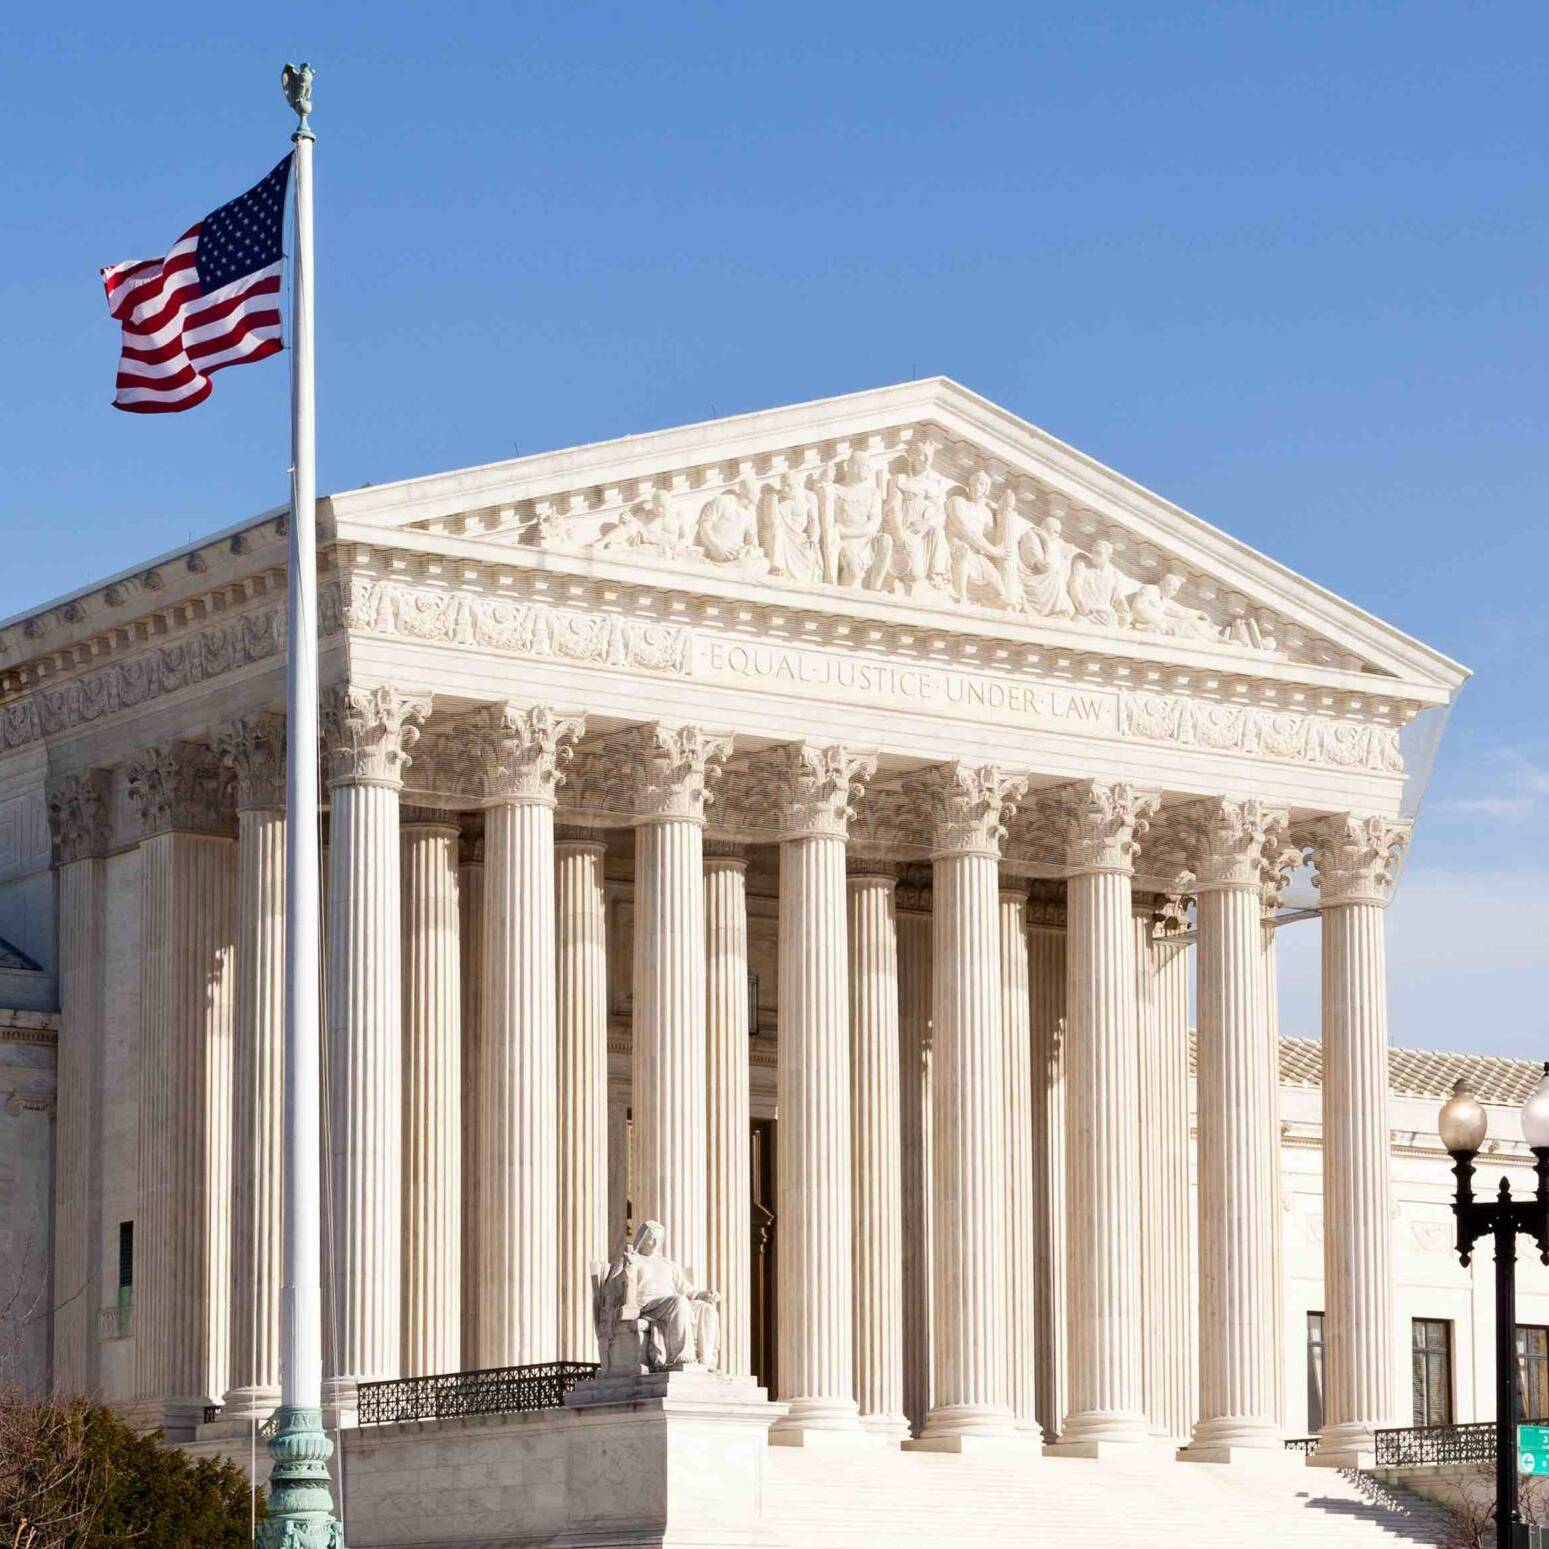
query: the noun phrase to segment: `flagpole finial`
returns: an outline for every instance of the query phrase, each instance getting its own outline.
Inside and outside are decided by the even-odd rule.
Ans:
[[[312,85],[315,73],[308,63],[304,62],[297,67],[287,62],[282,70],[282,86],[288,103],[299,119],[296,137],[313,138],[308,119],[312,106]]]

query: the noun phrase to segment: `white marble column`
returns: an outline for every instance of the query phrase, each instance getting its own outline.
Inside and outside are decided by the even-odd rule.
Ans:
[[[714,841],[706,843],[704,856],[707,958],[707,1077],[708,1237],[705,1283],[721,1293],[721,1369],[732,1375],[751,1375],[750,1233],[751,1229],[748,940],[746,902],[746,857],[740,846]]]
[[[106,774],[97,770],[49,781],[47,801],[58,879],[58,973],[60,1008],[54,1135],[52,1391],[63,1396],[97,1391],[96,1318],[103,1297],[98,1246],[101,1231],[93,1209],[91,1184],[96,1122],[95,1118],[105,982],[103,856],[108,846],[111,808]]]
[[[1151,1432],[1144,1410],[1141,1358],[1138,1039],[1131,887],[1135,840],[1157,803],[1126,785],[1087,781],[1064,789],[1061,799],[1067,866],[1067,1164],[1069,1371],[1067,1413],[1056,1450],[1072,1455],[1101,1456],[1105,1450],[1146,1443]]]
[[[1330,1466],[1367,1466],[1373,1450],[1375,1429],[1396,1423],[1394,1356],[1394,1289],[1392,1254],[1384,908],[1389,895],[1391,864],[1407,838],[1406,828],[1379,817],[1335,816],[1319,822],[1310,837],[1322,918],[1325,1353],[1325,1424],[1313,1462]]]
[[[1206,803],[1192,824],[1198,919],[1198,1118],[1200,1401],[1193,1439],[1180,1458],[1227,1463],[1245,1452],[1281,1450],[1282,1439],[1276,1417],[1275,1270],[1279,1212],[1272,1210],[1279,1147],[1274,1128],[1277,1052],[1270,1043],[1264,981],[1261,895],[1266,848],[1274,816],[1256,801],[1217,800]]]
[[[259,712],[221,728],[216,741],[222,757],[235,772],[238,833],[233,1126],[232,1271],[230,1287],[231,1359],[222,1420],[267,1419],[280,1397],[279,1344],[283,1233],[283,1150],[286,821],[285,811],[285,724],[283,715]]]
[[[422,1377],[461,1369],[461,1012],[460,909],[458,897],[458,821],[452,812],[409,808],[401,817],[403,964],[403,1196],[402,1375]]]
[[[479,1358],[478,1315],[480,1298],[480,1245],[483,1222],[481,1167],[483,1155],[480,1087],[483,1051],[481,1034],[484,918],[484,872],[482,822],[477,831],[465,830],[460,842],[458,876],[461,1032],[461,1173],[462,1181],[460,1302],[461,1306],[460,1361],[462,1370],[477,1370]]]
[[[933,975],[933,932],[929,888],[906,878],[895,893],[899,973],[899,1015],[901,1230],[902,1287],[899,1319],[902,1345],[903,1408],[913,1435],[922,1433],[931,1405],[932,1249],[931,1083]]]
[[[592,1319],[590,1277],[593,1265],[608,1258],[608,1132],[607,972],[604,873],[606,846],[600,835],[564,830],[556,840],[559,1199],[558,1359],[570,1361],[596,1361],[597,1342]]]
[[[542,707],[488,706],[469,722],[468,736],[481,753],[486,798],[484,839],[485,877],[480,1101],[481,1181],[479,1365],[485,1368],[555,1361],[559,1340],[557,1284],[559,1270],[557,972],[554,836],[555,788],[583,722]]]
[[[925,770],[909,782],[923,799],[931,828],[935,973],[933,1015],[933,1193],[934,1207],[933,1400],[923,1435],[910,1446],[957,1450],[1016,1438],[1009,1383],[1007,1313],[1008,1166],[1005,1091],[1006,1075],[1001,976],[998,866],[1005,821],[1026,789],[1025,779],[992,767],[956,764]]]
[[[778,749],[776,796],[780,808],[778,1110],[777,1186],[779,1317],[779,1394],[790,1412],[775,1428],[781,1441],[803,1441],[814,1432],[861,1432],[854,1389],[851,1090],[845,861],[850,802],[876,764],[843,748],[802,745]]]
[[[863,1429],[900,1440],[910,1432],[903,1408],[903,1292],[898,939],[894,901],[896,877],[892,868],[873,861],[853,860],[847,880],[850,1020],[855,1393]]]
[[[1044,1439],[1037,1415],[1037,1241],[1035,1199],[1035,1120],[1032,1085],[1032,1048],[1026,886],[1003,885],[999,893],[1001,1015],[1004,1045],[1007,1194],[1007,1323],[1009,1378],[1008,1397],[1017,1429],[1039,1442]]]
[[[1028,958],[1033,1117],[1033,1179],[1036,1281],[1033,1323],[1036,1366],[1037,1418],[1048,1442],[1056,1440],[1068,1409],[1066,1138],[1066,914],[1064,901],[1041,897],[1029,900]]]
[[[612,749],[634,773],[635,851],[632,1090],[633,1200],[635,1224],[654,1219],[666,1228],[666,1249],[696,1280],[703,1281],[708,1254],[709,1210],[707,1139],[706,952],[702,833],[707,783],[717,777],[731,742],[695,726],[656,725],[634,729]]]
[[[177,741],[152,749],[128,766],[129,793],[142,821],[139,1151],[137,1198],[136,1419],[163,1426],[169,1439],[189,1440],[206,1407],[225,1391],[229,1368],[231,1075],[236,856],[230,833],[229,780],[212,748]]]
[[[1154,1439],[1178,1443],[1191,1436],[1195,1418],[1194,1322],[1196,1305],[1189,1097],[1188,949],[1171,935],[1183,927],[1177,912],[1157,909],[1153,898],[1135,910],[1139,1050],[1142,1250],[1142,1378],[1144,1405]]]
[[[402,1339],[402,996],[399,801],[403,770],[430,700],[405,696],[392,688],[345,685],[326,690],[321,708],[329,788],[328,892],[326,990],[331,1212],[325,1216],[325,1407],[353,1411],[358,1382],[399,1376]]]

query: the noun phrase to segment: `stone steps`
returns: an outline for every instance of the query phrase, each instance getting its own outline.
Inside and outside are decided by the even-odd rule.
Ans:
[[[938,1545],[993,1545],[997,1548],[1131,1544],[1160,1549],[1240,1549],[1246,1542],[1274,1549],[1432,1549],[1443,1541],[1444,1515],[1428,1501],[1329,1470],[1304,1468],[1293,1458],[1264,1469],[1175,1463],[1163,1455],[1096,1461],[1044,1458],[1021,1465],[1001,1459],[915,1453],[771,1448],[765,1498],[772,1549],[917,1549]]]

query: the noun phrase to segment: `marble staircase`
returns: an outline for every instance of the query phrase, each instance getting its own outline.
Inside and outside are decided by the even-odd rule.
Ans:
[[[1307,1468],[1296,1459],[1261,1469],[1173,1462],[1169,1454],[1105,1461],[1041,1458],[1024,1465],[1000,1457],[890,1452],[860,1460],[844,1449],[792,1449],[770,1448],[764,1509],[771,1549],[912,1549],[980,1545],[1002,1549],[1129,1545],[1155,1549],[1240,1549],[1244,1544],[1274,1549],[1409,1549],[1443,1544],[1446,1524],[1441,1509],[1420,1497],[1330,1470]]]

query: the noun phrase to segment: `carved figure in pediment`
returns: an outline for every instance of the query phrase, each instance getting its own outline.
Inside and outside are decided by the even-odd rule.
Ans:
[[[1130,611],[1134,627],[1173,638],[1201,640],[1221,640],[1223,631],[1204,613],[1178,602],[1177,598],[1185,579],[1175,572],[1168,572],[1157,582],[1139,586],[1130,601]]]
[[[757,491],[751,479],[744,478],[715,495],[701,510],[696,533],[698,545],[705,557],[716,563],[731,563],[763,570],[767,563],[758,541],[757,526]]]
[[[933,448],[922,441],[910,444],[903,471],[894,474],[883,505],[881,528],[867,585],[874,589],[916,594],[928,588],[947,590],[951,576],[951,558],[946,539],[945,480],[932,470]]]
[[[1012,546],[1000,542],[1001,516],[989,502],[990,476],[981,469],[971,474],[966,493],[952,493],[946,500],[946,541],[951,554],[952,590],[958,601],[1006,605],[1008,598],[1007,576]],[[1015,516],[1014,495],[1009,508],[1002,513],[1009,519]]]
[[[843,586],[863,584],[869,575],[881,526],[882,494],[865,453],[855,451],[835,466],[833,478],[821,485],[820,534],[824,581]]]
[[[1052,515],[1045,517],[1040,529],[1030,525],[1021,533],[1018,545],[1019,576],[1022,605],[1031,614],[1043,617],[1071,618],[1075,612],[1069,585],[1074,562],[1080,551],[1063,536],[1061,520]]]
[[[800,473],[788,469],[777,483],[764,491],[759,512],[759,538],[771,574],[801,581],[819,580],[823,572],[819,543],[818,499]]]
[[[1097,624],[1112,626],[1128,625],[1130,621],[1129,597],[1139,585],[1113,563],[1113,544],[1106,540],[1097,540],[1090,555],[1078,553],[1074,559],[1069,582],[1069,594],[1077,616]]]
[[[594,546],[597,550],[635,549],[675,558],[689,545],[665,490],[655,489],[645,502],[625,509],[614,524],[601,535]]]

